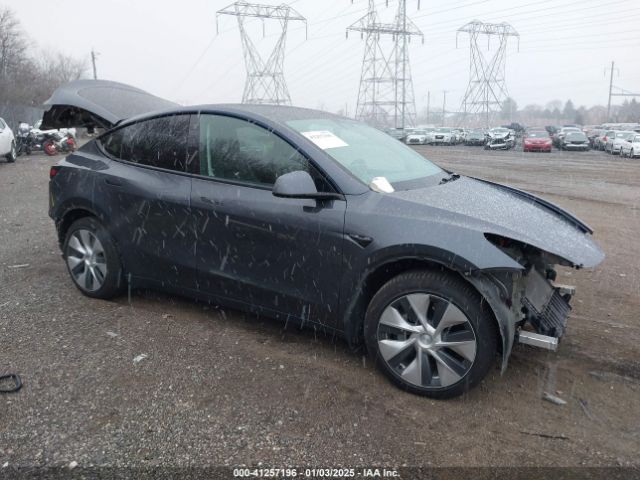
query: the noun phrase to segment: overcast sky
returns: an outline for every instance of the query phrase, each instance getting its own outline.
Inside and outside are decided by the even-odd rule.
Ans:
[[[570,98],[577,105],[607,104],[608,80],[605,71],[614,59],[619,70],[614,77],[614,85],[636,92],[640,92],[640,2],[636,0],[454,0],[446,1],[420,0],[408,0],[408,14],[424,34],[426,42],[412,41],[410,49],[415,95],[418,111],[425,107],[428,90],[431,94],[432,108],[442,108],[443,90],[447,90],[447,110],[455,110],[459,106],[468,81],[469,69],[469,38],[461,35],[456,49],[456,30],[468,21],[509,22],[521,35],[519,53],[516,41],[510,42],[507,60],[507,88],[520,107],[534,103],[544,106],[549,100]],[[26,32],[40,48],[56,50],[87,59],[92,48],[99,52],[98,77],[132,84],[163,97],[186,104],[203,103],[239,102],[242,96],[245,74],[239,31],[234,17],[220,17],[216,36],[216,11],[232,3],[228,0],[120,0],[98,1],[76,0],[0,0],[0,5],[8,6],[16,12]],[[294,105],[337,111],[347,106],[351,115],[356,104],[365,41],[354,33],[345,38],[345,29],[366,13],[368,0],[295,0],[288,3],[308,20],[308,39],[303,24],[290,23],[285,60],[285,75]],[[264,39],[260,20],[253,20],[248,27],[264,55],[276,40],[280,24],[266,22]],[[392,15],[398,2],[377,0],[381,17]]]

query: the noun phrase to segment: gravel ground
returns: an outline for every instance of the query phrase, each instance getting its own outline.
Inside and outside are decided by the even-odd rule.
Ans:
[[[640,326],[637,315],[640,310],[640,160],[619,159],[599,152],[536,154],[517,152],[486,152],[479,148],[418,146],[417,150],[443,166],[464,174],[505,182],[532,191],[574,212],[591,225],[608,258],[594,270],[561,272],[562,281],[579,287],[567,334],[556,354],[518,345],[503,376],[496,367],[481,386],[462,398],[438,402],[398,391],[360,354],[353,353],[339,340],[230,310],[215,309],[181,298],[146,291],[110,302],[87,299],[73,287],[60,256],[52,223],[47,214],[48,167],[57,160],[36,154],[0,168],[0,371],[20,372],[25,385],[18,394],[0,395],[0,478],[3,465],[37,467],[70,465],[127,466],[285,465],[548,466],[640,466]],[[562,407],[542,400],[543,391],[553,392],[567,401]]]

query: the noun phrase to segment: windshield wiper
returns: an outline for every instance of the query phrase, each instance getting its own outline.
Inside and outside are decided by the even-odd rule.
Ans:
[[[455,173],[451,172],[448,177],[444,177],[439,183],[439,185],[441,185],[449,182],[454,181],[460,178],[460,175]]]

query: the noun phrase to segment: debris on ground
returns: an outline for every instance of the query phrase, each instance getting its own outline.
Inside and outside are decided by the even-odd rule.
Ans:
[[[554,404],[559,405],[566,405],[567,402],[561,398],[555,395],[553,395],[547,392],[544,392],[542,399]]]
[[[542,438],[553,439],[567,440],[570,438],[566,436],[561,434],[558,435],[542,433],[525,431],[520,431],[521,435],[522,434],[533,436],[537,436]]]
[[[590,411],[588,407],[588,403],[585,399],[578,398],[578,403],[587,417],[591,420],[592,420],[593,422],[594,418]]]
[[[141,354],[134,357],[133,362],[135,364],[136,364],[147,358],[149,356],[146,354]]]

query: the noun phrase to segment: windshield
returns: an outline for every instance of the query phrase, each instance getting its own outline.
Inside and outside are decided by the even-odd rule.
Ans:
[[[581,139],[585,139],[586,137],[583,133],[579,132],[570,132],[567,134],[567,138],[568,138],[576,140]]]
[[[426,135],[426,130],[414,130],[416,131],[412,132],[412,135]]]
[[[440,168],[409,147],[378,130],[365,124],[356,121],[337,119],[306,119],[285,122],[289,126],[309,139],[355,176],[367,185],[376,177],[385,177],[390,183],[416,180],[438,174],[442,172]]]
[[[548,138],[548,134],[545,132],[529,132],[527,135],[528,138]]]
[[[451,129],[449,128],[444,128],[440,127],[442,128],[436,128],[435,131],[437,133],[450,133],[451,131]]]

